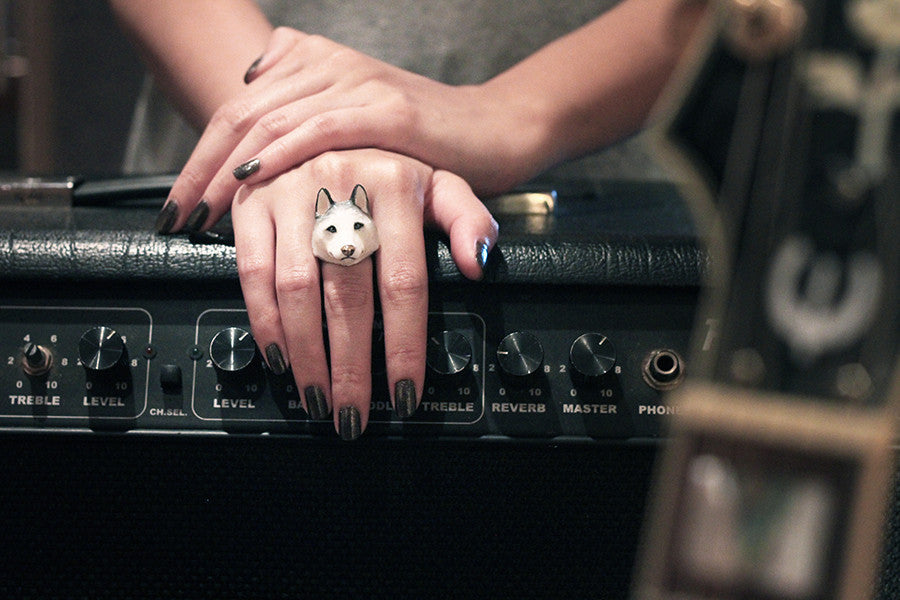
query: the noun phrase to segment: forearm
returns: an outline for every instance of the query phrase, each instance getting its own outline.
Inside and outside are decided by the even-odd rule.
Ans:
[[[161,86],[195,128],[202,129],[217,108],[246,89],[242,79],[247,68],[265,49],[272,31],[271,25],[253,2],[245,0],[110,0],[110,5],[125,30],[135,41],[143,58]]]
[[[642,126],[691,36],[701,13],[700,3],[689,0],[626,0],[584,27],[548,45],[505,72],[480,85],[453,86],[437,82],[369,57],[329,40],[284,28],[269,34],[266,23],[255,29],[246,17],[224,9],[217,0],[210,15],[230,15],[226,24],[202,18],[200,28],[210,32],[204,52],[188,45],[186,52],[193,71],[181,67],[159,36],[140,32],[140,23],[131,24],[150,42],[151,57],[162,64],[157,70],[171,77],[175,90],[195,91],[196,80],[214,77],[220,84],[203,86],[220,94],[192,101],[199,125],[218,110],[172,190],[182,216],[163,227],[166,231],[185,225],[184,211],[204,210],[205,219],[191,226],[202,226],[218,218],[229,208],[238,186],[268,180],[329,150],[379,147],[461,176],[478,194],[489,195],[508,190],[555,164],[612,143]],[[240,101],[222,103],[240,92],[242,70],[264,51],[264,57]],[[177,38],[191,40],[195,33],[189,29]],[[235,59],[235,47],[246,53]],[[271,37],[269,45],[258,40]]]
[[[531,170],[536,172],[553,164],[608,145],[638,130],[645,122],[687,43],[701,14],[700,3],[690,3],[683,0],[626,0],[605,14],[570,34],[550,44],[484,85],[485,91],[513,99],[510,104],[528,108],[522,112],[531,123],[522,130],[531,132],[525,146],[530,154],[523,159],[534,163]]]

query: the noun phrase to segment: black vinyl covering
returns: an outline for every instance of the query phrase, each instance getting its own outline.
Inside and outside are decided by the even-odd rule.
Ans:
[[[554,215],[499,215],[501,238],[489,261],[485,279],[491,283],[686,286],[698,286],[705,268],[705,258],[698,245],[687,211],[672,184],[661,182],[611,182],[598,189],[561,192]],[[162,198],[129,203],[129,197],[117,198],[107,189],[94,183],[95,196],[108,201],[103,204],[83,205],[67,210],[40,208],[4,208],[0,222],[0,270],[7,279],[216,281],[237,279],[233,248],[227,243],[230,233],[227,219],[213,230],[216,236],[158,235],[152,229]],[[460,280],[444,236],[434,232],[426,233],[426,249],[432,281],[439,283]],[[138,195],[133,186],[123,188],[134,197]]]

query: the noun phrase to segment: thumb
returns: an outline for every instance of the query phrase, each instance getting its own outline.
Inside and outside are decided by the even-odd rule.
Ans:
[[[301,32],[285,27],[278,27],[272,33],[264,53],[251,64],[244,77],[245,84],[249,84],[268,71],[290,52],[305,35]]]
[[[431,180],[431,186],[425,196],[425,221],[437,226],[450,237],[451,256],[462,274],[471,280],[481,279],[488,254],[498,240],[499,226],[485,206],[477,198],[469,185],[460,177],[447,171],[435,170]]]

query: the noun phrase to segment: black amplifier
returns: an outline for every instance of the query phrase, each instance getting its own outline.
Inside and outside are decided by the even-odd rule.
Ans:
[[[484,282],[467,282],[456,272],[443,239],[430,235],[428,246],[431,274],[428,373],[422,404],[413,418],[401,421],[393,415],[385,382],[380,325],[377,321],[373,347],[374,392],[367,436],[576,438],[627,440],[658,438],[665,413],[660,391],[677,385],[688,366],[685,361],[703,263],[685,211],[671,185],[610,183],[599,190],[574,190],[562,198],[551,192],[524,193],[499,199],[495,206],[502,227],[501,242],[488,263]],[[151,230],[154,211],[131,206],[135,200],[86,183],[73,189],[78,202],[113,200],[121,204],[60,210],[26,207],[4,220],[0,306],[0,429],[333,435],[331,419],[316,423],[304,412],[291,375],[276,377],[266,370],[251,334],[236,278],[233,247],[222,242],[228,230],[200,238],[156,236]]]
[[[151,231],[167,182],[65,182],[57,188],[32,181],[7,190],[0,231],[0,591],[4,598],[288,598],[323,596],[385,598],[625,598],[628,594],[653,463],[666,424],[663,396],[690,368],[688,347],[716,334],[714,324],[701,323],[699,339],[691,340],[705,257],[675,187],[663,182],[612,182],[523,193],[493,204],[502,232],[482,282],[468,282],[454,268],[445,239],[430,233],[426,237],[431,282],[427,390],[415,417],[400,421],[391,412],[377,352],[379,325],[376,321],[371,423],[359,441],[341,442],[330,421],[312,421],[301,408],[291,380],[266,372],[250,339],[227,224],[208,235],[161,237]],[[243,337],[246,343],[239,368],[227,363],[221,341]]]

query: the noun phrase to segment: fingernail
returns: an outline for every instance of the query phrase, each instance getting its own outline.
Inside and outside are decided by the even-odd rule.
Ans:
[[[357,439],[361,434],[361,417],[357,408],[352,406],[346,406],[340,409],[339,416],[339,427],[340,437],[346,441],[351,441]]]
[[[317,386],[313,385],[305,388],[304,395],[307,406],[307,411],[310,417],[317,420],[326,417],[328,413],[328,407],[324,392]]]
[[[262,59],[262,55],[253,62],[247,70],[244,76],[243,80],[245,84],[249,84],[259,65]]]
[[[395,400],[395,411],[400,418],[405,418],[409,417],[415,412],[417,407],[416,400],[416,391],[414,382],[409,379],[404,379],[396,382],[394,398]]]
[[[198,231],[204,225],[209,213],[209,206],[206,200],[202,200],[194,209],[189,216],[185,224],[185,229],[194,232]]]
[[[258,158],[254,158],[233,169],[233,174],[236,179],[241,180],[245,179],[258,171],[260,167],[260,161]]]
[[[287,369],[287,367],[281,351],[277,344],[273,343],[265,347],[265,351],[267,362],[272,372],[276,375],[281,375],[285,373]]]
[[[178,206],[176,202],[170,199],[164,205],[157,218],[155,225],[156,231],[161,234],[166,234],[170,233],[174,224],[177,219],[178,211]]]
[[[478,242],[476,245],[476,254],[475,258],[479,268],[484,269],[487,261],[490,250],[490,247],[484,242]]]

